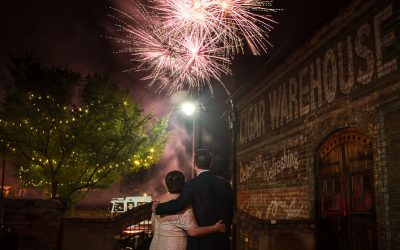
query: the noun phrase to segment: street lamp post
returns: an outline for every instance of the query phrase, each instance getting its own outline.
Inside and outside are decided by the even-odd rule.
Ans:
[[[195,118],[196,120],[195,115],[196,115],[195,112],[192,116],[192,161],[194,161],[195,151],[196,143],[195,145],[196,139],[196,133]],[[195,176],[195,172],[194,165],[192,165],[192,172],[191,177],[194,178]]]
[[[184,102],[181,107],[182,111],[188,116],[192,116],[192,156],[192,160],[194,160],[196,140],[196,128],[195,124],[196,118],[196,112],[198,112],[196,103],[190,102]],[[192,178],[196,177],[195,176],[195,172],[193,167],[192,169]]]
[[[4,186],[5,176],[6,160],[4,156],[3,161],[3,168],[2,172],[1,187],[1,193],[0,200],[1,202],[4,198]],[[0,224],[3,224],[4,209],[2,208],[0,208]]]
[[[1,181],[1,189],[0,200],[2,200],[4,196],[4,191],[5,191],[4,187],[5,177],[5,170],[6,164],[6,160],[4,157],[3,162],[2,176]]]

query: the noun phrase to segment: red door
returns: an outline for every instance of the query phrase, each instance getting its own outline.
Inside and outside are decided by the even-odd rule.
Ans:
[[[318,206],[319,218],[318,241],[318,249],[323,250],[377,250],[376,223],[374,197],[373,166],[373,149],[371,139],[353,129],[345,129],[334,134],[327,139],[319,149],[318,163],[319,171],[318,180],[319,202]]]

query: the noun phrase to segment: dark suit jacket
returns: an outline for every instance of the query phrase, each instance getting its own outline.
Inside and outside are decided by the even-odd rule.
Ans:
[[[171,214],[175,214],[181,211],[190,205],[194,206],[193,207],[196,219],[199,226],[209,226],[213,225],[218,221],[222,219],[223,223],[227,225],[227,229],[229,229],[232,223],[234,203],[234,198],[233,191],[229,182],[210,171],[200,173],[197,177],[186,182],[181,194],[177,199],[164,203],[159,204],[156,210],[156,214],[162,215]],[[201,237],[189,237],[187,250],[228,250],[230,247],[229,232],[225,233],[216,233]]]

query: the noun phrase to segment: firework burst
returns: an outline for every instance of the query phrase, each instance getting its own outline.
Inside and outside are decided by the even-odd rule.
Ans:
[[[206,33],[212,36],[218,33],[222,44],[230,44],[229,48],[232,48],[231,55],[242,51],[243,41],[244,39],[254,55],[259,55],[267,50],[270,45],[267,39],[269,32],[273,29],[272,25],[276,23],[271,17],[270,13],[278,11],[272,7],[272,1],[256,0],[159,0],[154,8],[158,11],[165,21],[164,26],[173,33],[190,30]]]
[[[172,33],[179,33],[184,32],[189,33],[193,31],[206,31],[210,33],[217,30],[215,26],[218,22],[218,20],[214,20],[215,16],[210,11],[210,1],[206,0],[167,0],[163,1],[159,0],[154,7],[155,10],[159,12],[164,21],[163,26],[167,29]]]
[[[185,89],[201,90],[206,85],[212,93],[211,79],[216,79],[226,89],[222,82],[221,76],[231,74],[229,67],[233,56],[238,53],[242,53],[244,42],[248,45],[253,54],[258,55],[266,50],[268,46],[267,35],[272,28],[271,24],[275,23],[268,14],[273,10],[270,1],[254,0],[155,0],[151,7],[138,4],[133,5],[136,12],[133,16],[123,11],[112,8],[116,15],[111,15],[118,30],[124,33],[123,37],[111,38],[123,46],[118,53],[129,53],[138,66],[127,71],[138,70],[144,71],[148,74],[142,79],[150,82],[149,86],[154,87],[160,92],[165,92],[169,94]]]
[[[186,34],[181,40],[182,41],[179,45],[181,49],[180,57],[181,61],[180,69],[173,78],[177,87],[174,91],[178,91],[183,89],[184,85],[178,83],[187,83],[189,89],[202,89],[202,86],[207,85],[212,93],[212,87],[210,83],[211,78],[215,79],[224,86],[221,80],[222,74],[226,75],[231,73],[230,68],[229,70],[230,61],[224,54],[225,48],[220,46],[216,46],[216,41],[218,41],[218,37],[211,39],[204,33],[195,33]]]
[[[212,12],[217,16],[222,28],[229,30],[227,40],[232,42],[237,45],[241,44],[240,41],[244,39],[254,55],[259,55],[263,52],[267,52],[267,48],[271,44],[267,41],[269,32],[273,29],[272,25],[277,23],[271,18],[270,13],[278,11],[272,7],[272,1],[254,0],[215,0],[213,5],[209,6],[214,10]]]
[[[170,49],[167,56],[174,58],[171,60],[158,60],[158,63],[151,65],[153,74],[148,75],[145,79],[150,80],[151,84],[158,83],[158,91],[166,91],[168,95],[186,88],[195,90],[199,90],[207,85],[212,93],[212,87],[210,83],[211,79],[215,79],[223,85],[221,79],[222,75],[226,75],[231,73],[229,68],[230,60],[224,56],[224,52],[225,48],[215,45],[214,41],[209,39],[206,34],[193,33],[184,35],[178,39],[170,40]],[[157,66],[160,70],[155,70]],[[161,77],[163,81],[158,81]]]

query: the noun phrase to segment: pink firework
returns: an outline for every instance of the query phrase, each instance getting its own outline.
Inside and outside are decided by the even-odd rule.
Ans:
[[[182,60],[181,74],[176,77],[177,82],[186,82],[191,83],[189,88],[201,89],[203,85],[208,85],[211,92],[210,78],[215,79],[223,85],[221,79],[222,74],[230,74],[231,72],[229,68],[230,60],[224,55],[225,48],[220,46],[216,46],[216,41],[218,41],[218,37],[211,39],[204,33],[196,33],[192,32],[184,37],[180,46],[182,46]]]
[[[124,34],[123,38],[111,38],[123,46],[118,52],[123,53],[129,53],[132,57],[134,61],[141,62],[137,68],[139,70],[152,70],[157,74],[165,70],[165,68],[175,65],[174,59],[174,55],[169,37],[165,34],[163,29],[157,23],[153,15],[141,6],[136,7],[141,9],[135,18],[125,12],[116,9],[112,9],[115,11],[121,16],[126,18],[122,19],[114,16],[111,16],[117,21],[115,25],[119,28],[117,29]]]
[[[165,20],[164,25],[173,32],[181,32],[182,30],[199,31],[207,33],[211,36],[218,34],[221,39],[221,43],[225,44],[229,43],[233,51],[230,51],[233,55],[237,53],[242,52],[243,40],[245,40],[254,55],[258,55],[262,52],[266,52],[268,46],[270,45],[267,39],[270,32],[276,22],[271,18],[270,13],[277,11],[277,9],[272,8],[272,1],[254,0],[158,0],[155,8]]]
[[[213,28],[218,21],[213,19],[214,17],[213,13],[209,12],[210,0],[158,0],[154,9],[159,12],[164,21],[163,26],[164,24],[165,28],[172,29],[172,32],[181,32],[182,30],[186,31],[201,30],[206,31]]]
[[[124,38],[111,38],[122,45],[121,53],[129,53],[138,66],[131,70],[141,70],[150,73],[142,79],[150,82],[149,86],[156,87],[159,92],[165,91],[170,94],[183,89],[195,89],[199,90],[206,86],[212,91],[211,80],[216,79],[226,89],[221,80],[223,75],[231,74],[229,67],[233,56],[238,53],[243,53],[243,44],[246,43],[254,55],[258,55],[266,51],[268,46],[268,33],[272,28],[271,24],[275,23],[268,14],[277,10],[271,8],[271,1],[255,0],[154,0],[152,7],[136,4],[134,9],[136,13],[132,16],[123,11],[112,9],[118,14],[114,18],[119,31],[124,33]]]
[[[214,41],[209,39],[205,34],[191,33],[183,36],[176,40],[174,44],[175,67],[165,67],[168,69],[163,72],[163,81],[159,84],[158,88],[161,92],[167,90],[168,94],[185,89],[201,90],[204,86],[208,86],[212,93],[212,87],[210,83],[211,79],[216,79],[226,89],[221,80],[222,75],[230,74],[231,72],[229,68],[230,60],[224,56],[224,48],[219,46],[215,46]],[[153,82],[157,80],[158,76],[154,75],[150,75],[146,78]]]
[[[124,38],[112,38],[124,47],[118,51],[124,53],[129,53],[138,65],[134,70],[141,70],[150,73],[142,79],[149,81],[149,86],[157,86],[158,91],[164,91],[168,94],[187,88],[200,90],[203,86],[207,85],[212,90],[210,83],[211,78],[217,79],[222,85],[221,78],[222,74],[230,74],[229,66],[230,61],[223,55],[224,47],[219,46],[214,42],[218,39],[211,39],[203,32],[198,33],[194,32],[189,33],[187,29],[179,33],[176,32],[172,35],[170,30],[161,25],[151,12],[147,11],[142,5],[140,15],[135,18],[124,12],[114,9],[119,14],[126,17],[127,21],[114,17],[117,22],[116,24],[120,31],[124,32]],[[135,25],[131,25],[128,21],[131,21]]]
[[[254,55],[258,55],[262,52],[266,52],[269,45],[268,39],[268,34],[273,28],[272,24],[277,24],[271,17],[270,13],[278,11],[272,7],[272,1],[254,0],[214,0],[212,5],[210,6],[215,14],[217,15],[222,27],[228,29],[230,34],[229,39],[234,40],[239,40],[242,38],[246,41]]]

